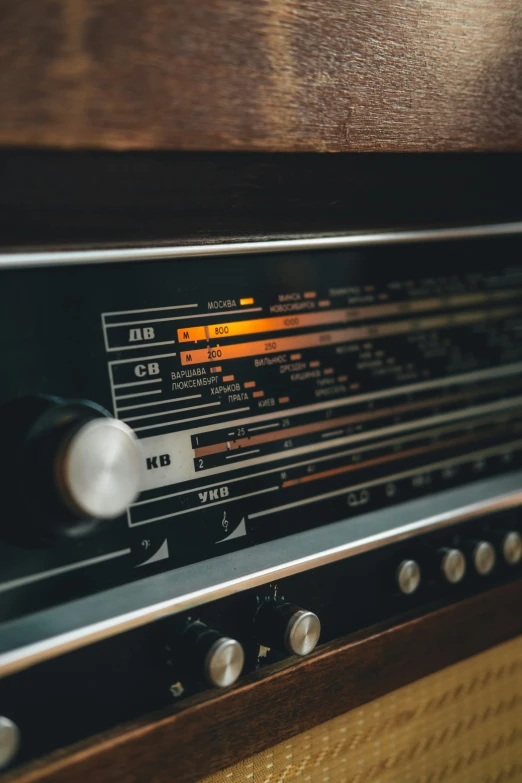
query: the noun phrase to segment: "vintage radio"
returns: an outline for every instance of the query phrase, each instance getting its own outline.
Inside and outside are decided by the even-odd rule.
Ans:
[[[177,726],[191,720],[196,704],[201,726],[215,726],[205,766],[178,755],[177,780],[193,780],[270,746],[270,737],[250,742],[240,756],[228,752],[231,731],[246,742],[242,716],[215,728],[226,705],[250,688],[251,738],[273,687],[291,687],[293,721],[281,706],[281,724],[273,741],[284,741],[320,722],[306,710],[325,686],[318,673],[330,662],[332,674],[319,716],[326,720],[488,646],[505,641],[520,631],[520,578],[522,574],[522,249],[521,224],[307,238],[222,245],[99,247],[0,255],[2,514],[0,544],[0,762],[14,767],[161,709]],[[392,672],[396,630],[409,618],[425,643]],[[502,591],[503,623],[480,628],[479,644],[464,620],[491,610]],[[437,616],[453,641],[446,657],[430,665],[429,644],[440,644],[426,618]],[[98,744],[90,774],[103,764],[105,780],[118,779],[118,763]],[[374,639],[388,639],[385,660],[376,669],[361,670],[360,654],[379,657]],[[345,680],[356,659],[366,695],[356,700]],[[71,769],[50,764],[39,780],[70,780]],[[137,762],[137,778],[149,761],[146,753]],[[297,658],[311,655],[293,675]],[[339,659],[330,656],[350,638]],[[378,625],[382,633],[374,638],[366,630]]]

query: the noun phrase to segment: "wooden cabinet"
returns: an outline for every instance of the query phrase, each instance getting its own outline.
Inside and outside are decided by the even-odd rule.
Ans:
[[[413,0],[382,2],[371,0],[145,0],[3,0],[0,27],[0,144],[79,148],[296,151],[407,151],[516,150],[522,148],[522,6],[518,0]]]

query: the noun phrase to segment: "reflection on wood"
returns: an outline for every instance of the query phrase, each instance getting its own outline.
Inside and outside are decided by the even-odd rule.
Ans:
[[[522,6],[518,0],[438,0],[428,3],[418,0],[341,2],[334,0],[269,0],[265,2],[188,0],[123,3],[113,0],[3,0],[0,34],[0,144],[138,149],[371,151],[380,150],[513,150],[522,148]]]

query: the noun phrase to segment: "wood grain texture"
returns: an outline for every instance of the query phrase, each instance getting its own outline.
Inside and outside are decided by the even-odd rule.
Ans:
[[[522,146],[522,6],[519,0],[400,0],[380,3],[373,0],[265,0],[257,3],[240,0],[2,0],[0,38],[0,144],[86,148],[301,151],[358,151],[521,150]]]
[[[117,783],[191,783],[383,695],[389,692],[522,633],[522,580],[420,617],[413,618],[397,626],[381,626],[320,648],[309,657],[297,663],[294,658],[275,668],[244,678],[239,686],[218,694],[201,695],[166,713],[148,717],[2,778],[2,783]]]

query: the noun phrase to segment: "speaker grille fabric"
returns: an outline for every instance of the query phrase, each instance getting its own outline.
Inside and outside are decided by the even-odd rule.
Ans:
[[[522,636],[514,640],[434,674],[327,722],[232,767],[206,778],[204,783],[377,783],[498,783],[522,781]]]

